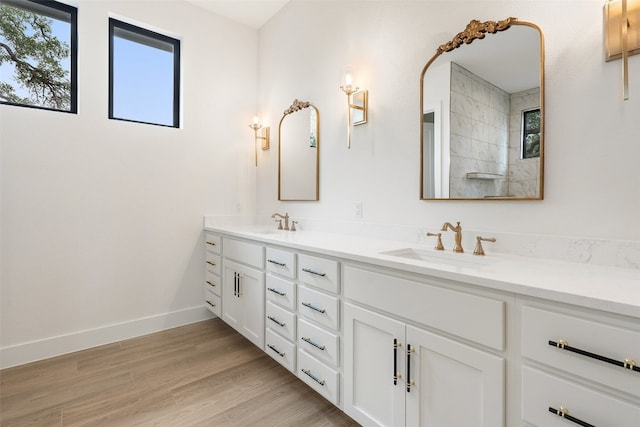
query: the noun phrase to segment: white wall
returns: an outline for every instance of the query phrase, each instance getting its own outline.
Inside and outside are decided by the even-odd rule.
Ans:
[[[1,340],[3,366],[163,328],[206,317],[203,301],[203,265],[202,214],[254,214],[255,170],[252,155],[252,131],[246,127],[255,110],[257,85],[256,65],[257,31],[234,23],[181,1],[79,1],[79,111],[76,115],[0,105],[2,211]],[[181,38],[182,60],[182,128],[177,129],[108,120],[108,18],[110,14],[145,24]]]
[[[640,209],[640,119],[640,56],[630,57],[630,101],[621,101],[621,62],[603,62],[603,0],[563,1],[299,1],[293,0],[259,31],[259,105],[274,124],[294,98],[313,102],[320,110],[320,201],[310,203],[276,202],[277,150],[263,152],[257,180],[257,213],[263,215],[286,210],[303,225],[315,219],[349,221],[371,224],[434,226],[446,221],[460,221],[467,229],[640,241],[640,229],[637,220]],[[511,16],[538,24],[544,33],[546,44],[546,71],[545,188],[543,201],[428,202],[419,200],[419,72],[439,45],[453,38],[471,19],[498,20]],[[342,66],[352,64],[360,86],[369,90],[370,123],[353,129],[351,150],[346,149],[346,98],[339,88]],[[355,219],[354,203],[357,199],[363,202],[363,221]]]

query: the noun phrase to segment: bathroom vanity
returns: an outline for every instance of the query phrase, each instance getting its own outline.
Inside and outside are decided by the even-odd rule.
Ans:
[[[455,426],[637,426],[640,415],[640,356],[640,271],[635,270],[531,259],[505,255],[475,256],[469,253],[456,254],[405,243],[307,231],[290,232],[251,227],[205,226],[206,267],[205,306],[310,386],[362,425]]]

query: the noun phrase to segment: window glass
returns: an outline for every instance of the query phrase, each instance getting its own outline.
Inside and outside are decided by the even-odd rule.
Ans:
[[[536,158],[540,157],[540,109],[535,109],[531,110],[523,111],[522,130],[522,158]]]
[[[179,41],[175,39],[110,18],[110,75],[109,118],[174,127],[179,127]]]
[[[77,26],[77,8],[53,1],[0,0],[0,103],[37,108],[70,112],[76,113],[76,86],[77,52],[76,48]]]

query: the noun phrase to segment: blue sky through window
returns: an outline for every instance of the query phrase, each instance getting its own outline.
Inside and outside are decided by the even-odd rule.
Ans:
[[[173,126],[174,60],[174,53],[122,38],[114,36],[113,57],[113,117],[122,119]]]

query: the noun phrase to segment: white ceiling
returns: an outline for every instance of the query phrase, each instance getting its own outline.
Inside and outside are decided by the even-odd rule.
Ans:
[[[237,22],[253,28],[258,29],[282,8],[290,0],[185,0],[191,3]]]

